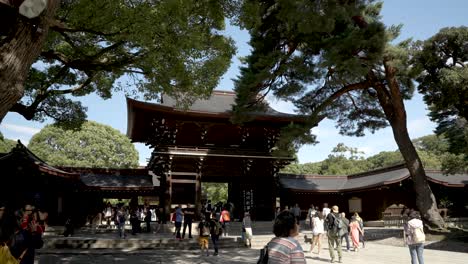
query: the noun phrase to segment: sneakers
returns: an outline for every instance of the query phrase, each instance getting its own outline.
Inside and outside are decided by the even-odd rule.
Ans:
[[[218,254],[218,252],[216,252],[212,255],[215,256],[219,255]]]

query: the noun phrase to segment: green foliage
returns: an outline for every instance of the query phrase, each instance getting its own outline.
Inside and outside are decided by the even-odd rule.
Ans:
[[[7,153],[11,151],[11,149],[12,149],[16,146],[16,142],[13,140],[8,139],[4,138],[3,134],[0,131],[0,153]]]
[[[96,123],[88,120],[79,130],[66,130],[56,125],[49,125],[45,127],[38,133],[34,135],[27,147],[39,157],[48,163],[54,166],[96,167],[107,168],[134,168],[138,166],[138,153],[133,145],[128,138],[117,130],[109,126]]]
[[[324,161],[302,164],[294,163],[289,165],[282,169],[281,173],[323,175],[349,175],[392,166],[404,163],[404,159],[399,151],[383,151],[365,159],[357,154],[364,154],[355,148],[349,147],[340,142],[332,151]],[[468,171],[463,159],[465,156],[453,154],[447,151],[448,147],[447,141],[444,137],[435,135],[428,135],[412,140],[415,146],[423,164],[424,168],[443,170],[449,173],[454,173],[462,171]]]
[[[375,98],[375,91],[368,91],[361,89],[370,87],[363,80],[370,70],[376,68],[384,53],[388,36],[382,23],[378,21],[378,13],[382,5],[373,1],[357,1],[347,2],[331,1],[274,1],[268,2],[246,1],[240,15],[242,25],[249,30],[251,37],[252,54],[245,58],[246,66],[241,68],[241,74],[235,82],[237,97],[236,104],[233,108],[237,120],[242,120],[246,112],[265,109],[261,99],[269,92],[281,99],[292,101],[301,113],[309,116],[306,127],[301,128],[298,134],[302,135],[310,133],[310,129],[324,118],[336,119],[343,135],[363,135],[364,129],[374,130],[389,125]],[[291,149],[297,146],[295,134],[291,133],[280,142],[291,142],[290,146],[278,145],[279,148]],[[343,86],[357,83],[361,88],[344,92],[339,92]],[[315,138],[311,137],[308,142],[302,141],[308,143]]]
[[[221,183],[203,182],[202,185],[202,193],[205,197],[206,194],[207,199],[212,201],[212,205],[218,202],[221,202],[226,203],[228,198],[228,184],[226,183]]]
[[[445,136],[449,143],[449,151],[454,154],[443,158],[443,167],[447,172],[468,171],[468,124],[467,126],[468,115],[468,26],[443,28],[437,34],[425,41],[420,41],[415,43],[413,51],[413,69],[418,75],[418,89],[424,96],[424,100],[429,107],[431,119],[439,124],[436,129],[436,134]]]
[[[466,120],[468,119],[468,69],[466,66],[468,62],[468,27],[463,26],[461,27],[443,28],[437,34],[425,41],[416,43],[413,61],[415,65],[415,69],[419,74],[417,81],[419,82],[418,89],[424,95],[424,99],[427,104],[431,106],[432,118],[438,122],[447,121],[455,116],[462,117]]]
[[[70,96],[78,97],[94,93],[105,99],[110,98],[115,91],[123,90],[130,97],[142,96],[148,100],[157,98],[160,93],[166,93],[178,99],[182,107],[200,97],[208,97],[217,85],[220,78],[229,67],[231,58],[235,52],[234,42],[220,33],[225,28],[225,17],[234,15],[236,8],[233,8],[238,1],[233,0],[213,1],[206,0],[188,1],[135,1],[113,0],[96,1],[90,0],[77,1],[64,1],[56,15],[56,21],[51,21],[52,25],[43,51],[31,70],[25,88],[25,95],[21,101],[14,109],[28,119],[41,120],[52,118],[62,124],[69,126],[82,122],[86,117],[86,109],[77,101],[73,101]]]
[[[379,153],[368,158],[366,159],[369,163],[369,168],[371,169],[375,169],[392,166],[403,163],[404,161],[402,156],[400,152],[398,151],[383,151]]]
[[[447,139],[443,136],[439,136],[432,134],[434,135],[429,135],[417,138],[412,140],[413,143],[417,150],[420,150],[434,153],[435,154],[442,154],[447,152],[449,148],[449,145]]]

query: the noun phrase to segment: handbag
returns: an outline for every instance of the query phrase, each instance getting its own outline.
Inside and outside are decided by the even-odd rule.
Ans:
[[[8,246],[6,245],[4,245],[0,247],[0,263],[5,264],[19,264],[26,253],[27,251],[27,249],[24,250],[18,259],[17,259],[12,255],[10,250]]]
[[[257,262],[257,264],[267,264],[268,262],[269,257],[268,256],[268,245],[265,246],[265,247],[260,250],[260,256]]]

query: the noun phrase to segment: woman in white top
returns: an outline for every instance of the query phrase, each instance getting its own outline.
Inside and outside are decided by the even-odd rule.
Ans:
[[[420,219],[421,217],[419,212],[414,211],[410,213],[409,218],[410,219],[404,227],[405,241],[409,248],[410,253],[411,257],[411,264],[424,264],[423,252],[424,250],[425,235],[423,229],[423,223]]]
[[[315,245],[317,245],[318,250],[318,254],[320,254],[321,246],[321,239],[324,232],[324,222],[322,214],[320,212],[316,212],[315,215],[312,220],[313,222],[313,240],[311,248],[310,252],[311,251],[312,252]]]

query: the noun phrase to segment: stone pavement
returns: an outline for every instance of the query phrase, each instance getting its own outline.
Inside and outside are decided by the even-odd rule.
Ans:
[[[259,253],[259,249],[235,248],[230,248],[226,249],[220,249],[220,256],[201,256],[198,250],[138,250],[134,251],[110,250],[74,250],[58,249],[47,251],[39,251],[36,257],[36,264],[48,264],[63,263],[67,264],[84,263],[101,263],[105,264],[118,263],[147,264],[170,263],[184,264],[195,263],[224,263],[228,264],[241,263],[256,263]],[[410,263],[410,257],[408,248],[395,246],[384,245],[373,242],[366,242],[366,248],[356,252],[343,252],[343,263],[361,263],[383,264]],[[468,253],[460,253],[447,251],[429,250],[425,249],[424,254],[426,264],[464,264],[468,263]],[[307,263],[329,263],[328,247],[324,246],[320,255],[313,253],[306,253]]]

